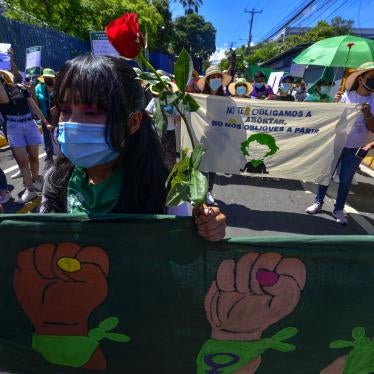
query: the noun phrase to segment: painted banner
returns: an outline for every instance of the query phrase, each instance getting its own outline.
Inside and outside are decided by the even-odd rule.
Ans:
[[[11,44],[7,43],[0,43],[0,69],[3,70],[11,70],[11,61],[9,53],[9,49],[11,48]]]
[[[42,51],[42,47],[40,46],[34,46],[36,47],[31,47],[26,49],[26,62],[25,71],[27,74],[34,75],[40,75],[41,73],[41,65]]]
[[[104,31],[98,31],[94,32],[90,32],[91,48],[93,54],[96,55],[117,56],[119,56],[119,54],[116,50],[110,43],[106,34]]]
[[[231,239],[217,243],[211,243],[199,238],[191,218],[107,215],[92,218],[69,215],[37,215],[11,216],[1,215],[0,220],[1,253],[0,292],[0,371],[20,374],[111,373],[254,374],[361,374],[374,372],[374,251],[374,238],[370,236],[304,236]]]
[[[234,174],[246,173],[258,175],[315,182],[327,185],[336,166],[342,149],[355,120],[360,113],[360,108],[357,104],[321,103],[305,103],[278,101],[242,99],[193,94],[200,107],[197,112],[187,112],[187,117],[192,126],[195,138],[204,144],[207,150],[201,165],[201,170]],[[182,126],[182,147],[191,148],[187,132]]]

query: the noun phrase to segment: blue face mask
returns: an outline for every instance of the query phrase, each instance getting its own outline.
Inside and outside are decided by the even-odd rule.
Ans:
[[[291,88],[291,83],[281,83],[279,88],[281,88],[279,89],[283,92],[288,92]]]
[[[254,85],[257,89],[260,89],[264,87],[264,83],[262,82],[255,82]]]
[[[162,107],[165,112],[169,114],[173,114],[174,108],[174,106],[172,105],[166,105]]]
[[[105,124],[92,124],[68,122],[59,122],[58,141],[61,147],[63,153],[75,166],[87,168],[103,164],[112,161],[118,157],[119,153],[115,152],[107,143],[105,139]]]
[[[209,83],[210,88],[214,91],[218,91],[219,87],[220,88],[222,84],[222,79],[220,78],[214,78],[210,80]]]
[[[242,86],[238,86],[240,87],[236,87],[236,91],[237,95],[242,96],[246,93],[247,90],[246,87]]]

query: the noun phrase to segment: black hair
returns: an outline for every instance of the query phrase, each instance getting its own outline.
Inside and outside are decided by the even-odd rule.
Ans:
[[[124,172],[123,184],[119,200],[113,212],[122,213],[140,213],[163,214],[165,210],[166,189],[164,185],[168,172],[160,142],[152,120],[145,111],[144,92],[134,70],[120,57],[83,55],[66,62],[57,76],[55,84],[55,97],[58,113],[63,102],[69,102],[77,104],[95,105],[107,113],[106,132],[106,140],[120,155],[118,166],[123,168]],[[139,110],[142,114],[142,118],[139,130],[133,134],[129,134],[128,123],[130,114]],[[56,168],[64,165],[67,174],[72,172],[73,166],[66,158],[57,161]],[[59,183],[53,180],[53,173],[50,173],[52,178],[50,185],[52,189],[57,185],[66,184],[69,178],[60,178],[65,183]],[[52,190],[50,195],[54,195]]]
[[[207,78],[206,76],[204,88],[202,92],[202,94],[211,94],[211,89],[209,85],[210,76],[208,76]],[[217,91],[216,94],[218,96],[225,96],[225,95],[222,84]],[[222,77],[223,79],[223,76]]]
[[[261,71],[257,71],[254,75],[254,78],[258,78],[263,77],[265,79],[266,79],[266,75]]]

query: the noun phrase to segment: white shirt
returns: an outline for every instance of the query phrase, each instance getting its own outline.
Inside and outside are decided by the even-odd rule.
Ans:
[[[175,121],[178,116],[178,114],[175,109],[174,107],[173,109],[173,113],[171,114],[165,112],[167,119],[168,124],[167,127],[167,131],[174,131],[175,129]],[[155,107],[157,98],[152,98],[146,108],[146,112],[153,114],[155,110]]]
[[[357,148],[365,146],[369,141],[369,137],[370,133],[367,127],[364,117],[362,112],[357,118],[350,133],[347,138],[347,141],[345,147],[348,148]],[[340,102],[343,103],[356,103],[361,104],[368,103],[371,107],[372,116],[374,114],[374,94],[370,94],[369,96],[363,96],[359,95],[356,91],[346,91],[342,96]]]

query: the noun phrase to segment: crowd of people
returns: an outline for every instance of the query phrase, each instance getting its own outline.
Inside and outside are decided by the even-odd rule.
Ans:
[[[52,69],[46,68],[39,77],[27,77],[22,83],[8,71],[0,70],[0,112],[3,119],[2,128],[19,168],[18,176],[22,176],[25,189],[20,198],[20,202],[26,203],[33,199],[42,191],[41,213],[58,212],[81,213],[145,213],[186,215],[188,210],[185,206],[175,208],[165,207],[166,193],[165,183],[169,170],[178,159],[176,130],[181,122],[180,115],[173,105],[161,105],[167,119],[166,137],[160,135],[154,127],[152,117],[159,102],[158,91],[151,85],[139,78],[141,71],[128,65],[122,58],[86,55],[66,62],[57,75]],[[339,189],[333,213],[338,223],[347,224],[343,211],[353,177],[362,159],[357,153],[374,148],[374,143],[369,143],[369,133],[374,131],[374,62],[368,62],[357,69],[347,79],[345,92],[339,92],[333,99],[329,94],[333,82],[322,78],[308,88],[304,81],[286,74],[280,80],[278,91],[274,93],[263,71],[257,71],[250,82],[241,77],[234,77],[217,66],[210,66],[202,77],[195,71],[186,88],[187,92],[261,100],[357,103],[362,104],[362,115],[358,117],[348,138],[339,161]],[[216,205],[212,193],[216,176],[215,172],[209,172],[206,206],[193,211],[199,233],[208,240],[218,240],[223,238],[225,230],[225,217]],[[328,186],[319,185],[314,203],[305,210],[310,214],[315,214],[321,211]],[[10,198],[5,175],[0,168],[0,205],[6,203]],[[172,92],[177,92],[178,88],[169,73],[157,71]],[[39,147],[42,143],[45,147],[46,155],[44,173],[39,170]],[[36,119],[40,121],[42,136],[39,130]]]

